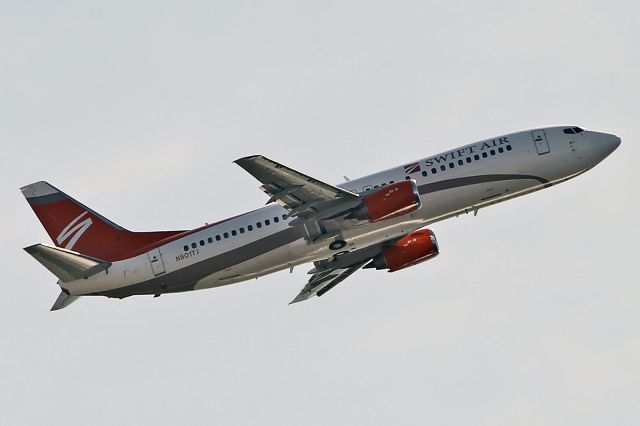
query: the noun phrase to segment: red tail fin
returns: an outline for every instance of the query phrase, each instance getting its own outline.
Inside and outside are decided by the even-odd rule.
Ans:
[[[21,188],[23,194],[53,241],[55,245],[106,261],[118,261],[146,251],[162,240],[169,238],[185,231],[133,232],[129,231],[115,224],[57,189],[46,182],[40,181]]]

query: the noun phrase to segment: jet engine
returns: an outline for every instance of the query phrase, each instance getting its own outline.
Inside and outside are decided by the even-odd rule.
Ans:
[[[393,218],[409,213],[418,209],[421,205],[419,194],[415,180],[406,180],[382,187],[371,194],[364,197],[362,204],[355,208],[349,217],[361,220],[367,220],[371,223]]]
[[[428,229],[420,229],[398,240],[392,245],[383,248],[383,251],[375,257],[363,268],[387,269],[392,272],[417,264],[430,259],[438,255],[439,251],[437,240],[434,233]]]

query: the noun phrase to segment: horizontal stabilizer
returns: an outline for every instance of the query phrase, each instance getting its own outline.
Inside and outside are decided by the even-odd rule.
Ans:
[[[73,281],[91,276],[105,270],[112,265],[111,263],[75,252],[45,244],[36,244],[23,249],[27,252],[63,282]]]
[[[63,289],[58,297],[55,302],[50,311],[54,311],[62,309],[66,307],[72,303],[80,297],[81,296],[72,296],[68,295]]]

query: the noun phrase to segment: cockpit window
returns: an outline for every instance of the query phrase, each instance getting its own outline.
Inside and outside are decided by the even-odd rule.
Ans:
[[[566,134],[578,134],[583,132],[584,130],[578,127],[574,127],[572,128],[567,128],[563,129],[563,132]]]

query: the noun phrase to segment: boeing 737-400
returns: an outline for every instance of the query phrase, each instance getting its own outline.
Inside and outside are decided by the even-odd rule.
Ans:
[[[241,158],[235,162],[262,183],[260,189],[268,195],[267,206],[192,230],[145,232],[132,232],[114,223],[47,183],[40,181],[20,189],[54,243],[30,245],[24,249],[57,277],[61,292],[51,310],[62,309],[81,296],[101,296],[123,298],[135,295],[160,295],[222,286],[247,280],[313,261],[309,281],[291,303],[299,302],[314,296],[321,296],[362,267],[394,272],[433,258],[440,252],[435,234],[428,226],[447,218],[470,212],[566,181],[592,168],[615,150],[622,141],[615,135],[584,130],[574,126],[559,126],[523,131],[488,139],[337,185],[325,183],[260,155]]]

